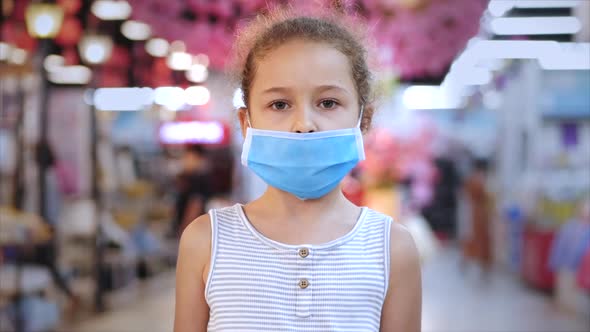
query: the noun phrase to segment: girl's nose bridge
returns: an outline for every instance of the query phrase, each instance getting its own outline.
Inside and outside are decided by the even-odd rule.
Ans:
[[[302,104],[298,104],[295,108],[294,113],[293,111],[294,117],[294,121],[293,125],[294,129],[293,131],[298,132],[305,132],[316,131],[314,120],[314,114],[315,110],[313,109],[313,105],[307,103]]]

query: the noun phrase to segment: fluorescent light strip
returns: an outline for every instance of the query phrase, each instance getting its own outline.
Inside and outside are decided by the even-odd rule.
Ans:
[[[170,110],[175,111],[182,109],[186,104],[191,105],[204,105],[208,103],[210,98],[210,91],[204,86],[193,86],[185,90],[179,87],[159,87],[155,89],[134,87],[118,88],[100,88],[95,91],[90,99],[97,109],[105,111],[137,111],[142,110],[147,106],[154,104],[163,106]],[[61,67],[60,71],[64,68],[69,67]]]
[[[500,17],[492,20],[491,25],[492,32],[497,35],[542,35],[565,34],[574,34],[580,31],[582,27],[581,22],[575,17]]]
[[[121,31],[123,35],[127,38],[131,40],[137,40],[135,41],[145,40],[149,38],[151,34],[151,29],[149,25],[145,23],[132,20],[130,20],[123,23],[121,27]]]
[[[192,82],[199,83],[204,82],[208,77],[208,71],[207,67],[201,64],[197,63],[198,64],[193,64],[190,69],[186,71],[185,75],[188,80]]]
[[[461,97],[452,94],[450,90],[443,89],[439,86],[410,86],[403,92],[403,102],[406,108],[415,110],[438,109],[451,109],[458,108],[461,104]]]
[[[159,38],[153,38],[148,41],[145,46],[146,51],[151,55],[155,57],[164,57],[168,54],[169,44],[166,40]]]
[[[121,1],[107,0],[98,0],[93,3],[91,7],[92,13],[97,17],[103,20],[125,20],[130,16],[132,12],[132,8],[130,4],[126,1],[120,0]]]
[[[581,0],[535,0],[537,1],[529,0],[519,0],[517,1],[513,1],[515,8],[571,8],[576,7],[581,4]]]
[[[156,104],[164,106],[170,110],[175,111],[180,110],[185,104],[185,90],[179,87],[160,87],[155,89],[155,95],[154,100]]]
[[[65,66],[61,67],[57,70],[48,73],[48,80],[54,83],[59,84],[87,84],[90,80],[92,75],[92,71],[87,67],[80,65],[75,65],[71,66]]]
[[[476,66],[484,61],[488,61],[496,59],[537,59],[542,56],[551,57],[558,57],[563,53],[559,43],[554,41],[533,41],[511,40],[481,40],[473,43],[471,47],[467,48],[452,64],[449,74],[459,74],[454,76],[466,77],[470,75],[474,69],[487,69]]]
[[[167,60],[167,64],[171,69],[176,70],[188,70],[191,68],[192,64],[192,57],[189,53],[181,52],[173,52],[168,56]]]
[[[488,5],[488,10],[493,16],[498,17],[504,16],[507,13],[513,8],[526,9],[560,8],[574,8],[579,6],[583,1],[577,0],[552,0],[534,1],[518,0],[520,1],[512,0],[491,0]]]
[[[590,70],[590,43],[560,43],[560,54],[556,54],[552,56],[543,54],[539,59],[539,63],[542,68],[546,70]]]
[[[102,88],[98,89],[94,92],[93,101],[96,108],[100,110],[111,111],[137,111],[141,110],[146,106],[151,105],[154,101],[154,90],[150,88],[140,88],[137,87],[133,88]]]
[[[487,84],[491,78],[490,68],[486,68],[478,65],[483,63],[505,59],[527,59],[538,60],[541,67],[546,70],[590,70],[590,43],[559,43],[555,41],[489,40],[479,40],[473,42],[453,63],[449,72],[443,82],[443,86],[454,86],[461,85],[465,86]]]
[[[193,86],[188,88],[184,91],[185,93],[184,97],[187,104],[192,105],[196,105],[200,106],[208,103],[210,98],[210,92],[206,87],[202,86]]]

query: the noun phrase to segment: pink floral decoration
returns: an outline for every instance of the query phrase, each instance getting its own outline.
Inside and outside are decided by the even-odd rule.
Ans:
[[[219,1],[197,0],[180,1],[176,0],[163,1],[153,0],[132,0],[134,18],[147,23],[151,25],[155,35],[162,37],[170,41],[181,40],[186,44],[188,53],[197,54],[202,53],[208,55],[211,67],[218,69],[224,68],[234,40],[234,29],[238,20],[246,16],[253,15],[257,9],[264,7],[265,1]],[[239,12],[240,16],[236,16]]]
[[[487,5],[487,0],[436,0],[422,6],[418,10],[410,9],[400,6],[388,7],[386,11],[379,5],[380,1],[364,1],[369,11],[368,18],[370,27],[374,29],[375,37],[378,43],[391,50],[393,54],[390,64],[405,78],[442,75],[456,56],[465,46],[468,40],[478,33],[480,18]]]
[[[412,179],[412,184],[410,190],[412,202],[416,207],[422,207],[432,199],[433,191],[433,186],[436,180],[437,172],[432,162],[432,156],[429,148],[435,138],[435,130],[427,123],[423,123],[416,131],[414,135],[407,137],[398,136],[390,129],[378,127],[374,128],[364,138],[366,159],[358,165],[362,175],[361,177],[366,186],[373,187],[388,187],[407,179]]]
[[[444,73],[454,58],[464,47],[469,39],[477,33],[481,16],[487,5],[487,0],[340,0],[315,0],[311,1],[290,1],[290,5],[303,12],[312,12],[320,7],[333,6],[337,2],[345,12],[357,14],[365,19],[372,31],[380,49],[379,58],[383,64],[394,68],[404,78],[431,76],[440,76]],[[204,53],[208,55],[213,68],[221,69],[225,65],[233,43],[236,28],[241,20],[252,16],[264,9],[285,2],[277,0],[230,0],[220,1],[198,0],[131,0],[134,18],[151,25],[155,34],[169,40],[184,40],[190,53]]]
[[[377,185],[387,184],[391,184],[398,180],[399,174],[399,148],[398,143],[392,134],[387,129],[375,128],[366,135],[364,142],[365,144],[365,151],[366,159],[360,163],[360,167],[368,181]]]

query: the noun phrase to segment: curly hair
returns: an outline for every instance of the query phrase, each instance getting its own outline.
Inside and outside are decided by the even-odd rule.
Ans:
[[[363,117],[361,121],[361,128],[364,132],[369,128],[373,117],[375,96],[373,86],[373,76],[369,66],[369,40],[366,28],[353,16],[345,15],[337,10],[325,8],[320,8],[312,14],[302,15],[292,8],[278,7],[264,13],[260,14],[243,28],[239,30],[234,50],[234,75],[243,93],[243,102],[248,108],[250,90],[257,68],[258,61],[262,59],[272,50],[291,40],[304,40],[329,44],[346,56],[350,62],[351,73],[359,99],[359,106],[364,105]]]

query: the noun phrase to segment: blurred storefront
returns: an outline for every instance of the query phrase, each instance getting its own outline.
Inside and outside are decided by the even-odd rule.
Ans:
[[[112,313],[125,309],[116,299],[143,284],[169,277],[174,270],[178,240],[178,228],[208,209],[253,200],[265,190],[264,182],[239,164],[243,138],[235,110],[242,104],[240,93],[225,72],[236,27],[274,1],[66,1],[6,1],[2,1],[2,29],[0,50],[0,331],[54,331],[90,320],[98,313]],[[427,273],[429,264],[453,264],[452,259],[476,233],[472,220],[474,205],[465,187],[478,159],[489,165],[485,183],[490,254],[494,270],[551,305],[550,310],[567,312],[576,327],[586,324],[590,306],[590,31],[589,1],[494,1],[466,0],[364,1],[337,1],[340,10],[358,13],[372,27],[379,51],[377,81],[383,98],[364,143],[367,157],[343,182],[343,191],[352,202],[384,212],[408,227],[416,239]],[[39,248],[50,248],[54,257],[40,262],[33,253]],[[430,331],[446,331],[460,325],[437,326],[425,324]],[[58,291],[59,279],[68,285],[74,295]],[[186,192],[186,202],[178,203],[186,186],[200,187]],[[175,220],[178,206],[183,206],[183,220]],[[314,8],[311,4],[293,1],[293,5]],[[482,328],[475,322],[465,330]],[[444,307],[445,300],[429,301]],[[459,270],[448,266],[439,271]],[[140,301],[134,294],[129,302]],[[197,151],[196,162],[190,151]]]

